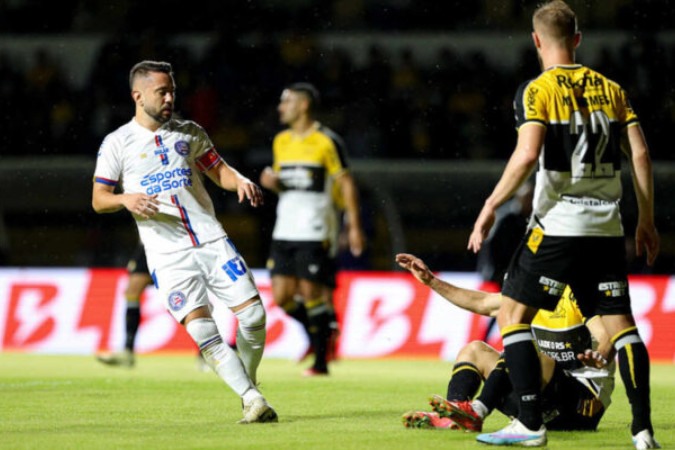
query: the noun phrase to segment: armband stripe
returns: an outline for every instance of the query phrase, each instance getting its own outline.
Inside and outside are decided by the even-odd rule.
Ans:
[[[105,178],[101,177],[94,177],[94,181],[98,183],[104,184],[110,186],[117,186],[118,182],[118,181]]]

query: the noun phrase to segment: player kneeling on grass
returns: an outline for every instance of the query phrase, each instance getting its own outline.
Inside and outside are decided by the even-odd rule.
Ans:
[[[553,430],[595,430],[600,420],[610,403],[614,384],[615,364],[607,362],[612,346],[598,316],[585,321],[577,306],[573,295],[568,287],[563,293],[554,312],[541,310],[533,321],[532,332],[541,350],[543,404],[546,427]],[[466,345],[458,354],[445,398],[435,395],[429,400],[434,412],[412,411],[403,415],[404,426],[419,428],[442,428],[480,432],[484,420],[495,408],[511,418],[518,415],[518,400],[506,372],[503,355],[484,342],[475,341]],[[399,254],[396,259],[399,265],[408,270],[419,280],[451,303],[464,309],[486,316],[495,316],[500,306],[500,294],[463,289],[437,279],[420,258],[407,254]],[[475,397],[482,383],[483,387],[480,395]]]
[[[278,421],[276,413],[257,388],[257,370],[263,354],[266,336],[266,314],[252,276],[245,262],[215,216],[214,207],[204,185],[204,178],[208,177],[221,188],[236,192],[240,203],[246,200],[255,207],[262,203],[262,193],[259,187],[226,163],[220,156],[203,128],[191,121],[173,119],[173,111],[176,88],[171,65],[165,62],[143,61],[132,67],[129,81],[136,112],[131,121],[106,136],[98,153],[91,204],[97,213],[111,213],[125,209],[133,214],[146,252],[148,266],[158,292],[172,316],[182,325],[198,346],[204,358],[222,380],[241,398],[244,417],[238,423],[273,422]],[[212,317],[208,293],[217,301],[230,309],[238,318],[237,341],[238,354],[225,343]]]

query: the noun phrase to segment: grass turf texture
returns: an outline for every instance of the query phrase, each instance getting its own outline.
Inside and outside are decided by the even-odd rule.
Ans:
[[[332,376],[307,379],[301,377],[302,366],[286,360],[263,360],[260,372],[261,388],[278,412],[281,420],[278,424],[236,425],[241,413],[239,400],[214,374],[197,372],[194,356],[140,355],[135,369],[108,368],[98,363],[91,357],[50,356],[6,353],[0,355],[0,449],[87,449],[108,448],[179,449],[200,448],[340,449],[489,448],[475,441],[475,434],[454,431],[405,429],[401,422],[401,414],[412,409],[430,410],[426,399],[433,393],[444,395],[451,366],[449,362],[418,360],[381,360],[341,361],[333,365]],[[618,380],[613,402],[597,432],[549,432],[549,449],[630,448],[629,411],[622,384]],[[675,446],[675,365],[656,365],[652,365],[652,401],[656,437],[665,449]],[[508,419],[496,412],[486,422],[484,429],[492,432],[506,424]]]

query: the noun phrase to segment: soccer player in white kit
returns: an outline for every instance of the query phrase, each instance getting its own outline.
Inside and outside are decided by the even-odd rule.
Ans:
[[[244,417],[238,423],[277,422],[277,414],[257,389],[257,369],[263,354],[266,334],[265,326],[266,314],[250,271],[215,216],[213,205],[203,185],[203,173],[224,190],[236,191],[240,202],[247,200],[255,207],[263,202],[260,188],[222,160],[204,130],[196,122],[172,119],[175,96],[175,85],[171,65],[165,62],[143,61],[132,67],[130,74],[131,95],[136,105],[133,119],[107,136],[99,150],[94,179],[92,206],[97,213],[112,213],[125,208],[133,214],[147,255],[148,265],[155,284],[169,311],[195,341],[208,364],[242,399]],[[212,317],[207,292],[230,308],[238,318],[237,343],[239,356],[224,342]],[[123,193],[114,191],[119,184]]]

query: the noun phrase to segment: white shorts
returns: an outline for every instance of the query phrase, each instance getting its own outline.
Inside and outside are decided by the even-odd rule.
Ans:
[[[168,310],[179,323],[192,311],[197,308],[210,305],[208,293],[212,295],[213,300],[220,302],[229,308],[237,306],[252,298],[259,296],[252,274],[245,262],[228,237],[220,239],[172,253],[157,253],[147,250],[148,265],[156,287]]]

